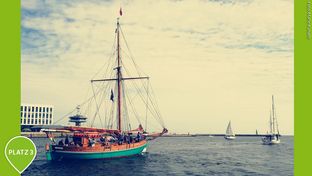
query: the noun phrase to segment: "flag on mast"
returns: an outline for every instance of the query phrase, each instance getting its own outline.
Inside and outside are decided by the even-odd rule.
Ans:
[[[111,94],[110,99],[113,103],[114,101],[114,97],[113,90],[111,88]]]
[[[122,8],[120,6],[120,10],[119,13],[121,17],[122,15]]]

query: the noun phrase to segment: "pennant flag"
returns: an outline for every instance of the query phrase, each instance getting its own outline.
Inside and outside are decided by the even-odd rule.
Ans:
[[[110,100],[114,102],[114,97],[113,90],[111,88],[111,93]]]
[[[119,12],[120,16],[122,16],[122,9],[121,7]]]

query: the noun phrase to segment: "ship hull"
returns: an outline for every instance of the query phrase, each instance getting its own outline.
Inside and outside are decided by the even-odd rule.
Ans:
[[[146,151],[147,145],[147,143],[144,143],[146,144],[133,148],[131,148],[122,150],[114,151],[94,152],[86,152],[66,151],[48,151],[46,152],[46,156],[47,160],[53,160],[72,159],[102,159],[113,158],[126,157],[136,155],[142,154],[141,153]]]
[[[263,138],[262,137],[262,141],[263,145],[272,145],[279,144],[280,143],[280,139],[274,136],[268,136]]]
[[[234,136],[225,136],[223,137],[227,140],[235,140],[237,138]]]

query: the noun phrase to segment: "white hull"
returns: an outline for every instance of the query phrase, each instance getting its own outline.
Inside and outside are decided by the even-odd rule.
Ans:
[[[224,136],[224,138],[228,140],[233,140],[237,138],[234,136]]]
[[[270,139],[269,137],[265,137],[261,139],[263,140],[262,141],[264,145],[270,145],[279,144],[280,143],[280,139],[275,138],[277,137],[273,137]]]

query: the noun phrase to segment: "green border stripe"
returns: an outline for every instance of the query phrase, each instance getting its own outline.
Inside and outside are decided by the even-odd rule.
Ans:
[[[2,0],[0,3],[0,24],[1,22],[0,31],[1,29],[0,36],[1,49],[0,52],[0,65],[1,85],[0,83],[1,90],[0,97],[1,101],[0,108],[1,106],[0,139],[0,176],[12,176],[19,175],[18,173],[7,161],[4,155],[4,149],[6,144],[11,138],[20,134],[20,120],[19,116],[20,100],[20,0]]]
[[[312,147],[310,138],[311,134],[311,130],[312,118],[311,114],[312,100],[312,86],[311,82],[312,72],[312,35],[309,40],[309,35],[311,35],[310,27],[311,21],[309,13],[311,14],[312,0],[295,0],[295,34],[294,38],[295,44],[295,54],[294,52],[295,60],[295,145],[294,149],[295,153],[294,159],[295,167],[295,175],[299,176],[303,175],[307,175],[311,174],[311,163],[312,153],[311,151]]]

